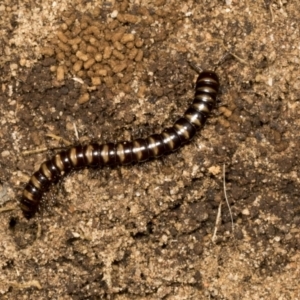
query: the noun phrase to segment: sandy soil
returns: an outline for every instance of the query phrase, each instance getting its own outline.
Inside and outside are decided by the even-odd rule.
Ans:
[[[3,0],[0,5],[0,78],[1,82],[0,105],[0,202],[1,206],[0,233],[0,299],[7,299],[300,299],[300,259],[299,148],[300,144],[299,1],[216,1],[177,1],[173,0],[133,1],[57,1]],[[193,96],[196,74],[189,62],[204,69],[213,69],[219,74],[221,85],[218,105],[202,131],[187,145],[175,153],[143,164],[74,172],[52,187],[43,199],[40,212],[29,221],[23,217],[18,204],[22,190],[33,172],[38,169],[41,163],[69,144],[85,144],[91,141],[107,142],[144,137],[171,125],[187,108]],[[225,200],[223,167],[225,171],[227,204]]]

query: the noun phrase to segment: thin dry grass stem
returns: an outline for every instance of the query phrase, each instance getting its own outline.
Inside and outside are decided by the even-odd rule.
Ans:
[[[224,195],[226,203],[227,204],[230,216],[232,225],[232,234],[234,231],[234,225],[232,213],[230,205],[228,199],[226,190],[226,186],[225,169],[225,164],[223,164],[223,181]]]
[[[215,43],[219,43],[223,48],[240,62],[246,65],[249,65],[249,63],[245,60],[237,55],[233,52],[228,49],[225,45],[223,41],[224,40],[218,39],[211,39],[211,40],[203,42],[200,44]]]
[[[2,281],[2,283],[7,285],[10,286],[14,287],[21,290],[30,288],[34,287],[40,290],[42,289],[42,287],[39,281],[35,280],[33,280],[29,281],[20,283],[15,281]]]
[[[42,148],[37,148],[35,149],[22,151],[21,154],[24,156],[33,155],[31,154],[36,154],[48,151],[50,149],[46,147],[40,147]],[[48,137],[53,138],[51,139],[57,140],[61,143],[62,143],[67,146],[73,145],[68,140],[64,139],[61,137],[51,133],[48,133],[44,136]]]
[[[232,213],[230,205],[228,199],[226,189],[226,179],[225,174],[226,176],[225,164],[223,164],[223,184],[224,196],[229,212],[231,220],[232,228],[232,234],[234,231],[234,225]],[[216,218],[214,232],[212,237],[212,241],[215,242],[216,242],[217,236],[218,227],[221,222],[221,215],[222,203],[221,201],[218,208],[218,212]]]
[[[269,6],[269,8],[271,16],[271,21],[273,24],[274,20],[274,15],[272,7],[272,3],[270,3]]]
[[[78,142],[79,139],[79,136],[77,128],[75,123],[73,123],[74,133],[75,131],[75,136]]]

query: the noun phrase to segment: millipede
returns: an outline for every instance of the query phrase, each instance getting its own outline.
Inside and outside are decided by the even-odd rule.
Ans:
[[[132,141],[128,141],[102,144],[96,143],[74,146],[58,153],[48,160],[42,163],[40,167],[31,177],[24,189],[19,203],[25,217],[29,219],[34,216],[39,209],[39,205],[44,194],[52,184],[56,182],[62,177],[75,169],[82,169],[88,167],[92,167],[97,168],[105,166],[126,165],[126,164],[143,162],[152,158],[156,158],[175,151],[193,138],[198,130],[202,128],[208,116],[215,104],[218,91],[220,86],[217,74],[213,71],[201,71],[198,76],[195,87],[195,93],[194,100],[182,116],[170,127],[164,129],[158,134],[153,134],[146,138],[139,138]]]

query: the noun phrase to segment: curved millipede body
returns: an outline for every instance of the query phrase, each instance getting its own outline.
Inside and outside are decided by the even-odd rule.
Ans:
[[[215,72],[211,71],[202,71],[197,78],[194,100],[181,118],[176,121],[173,126],[165,129],[159,134],[153,134],[144,139],[139,138],[132,141],[102,144],[94,143],[86,145],[75,146],[67,150],[58,153],[49,160],[45,161],[35,173],[31,177],[24,189],[22,197],[20,201],[20,205],[25,217],[29,218],[33,216],[38,209],[40,201],[44,192],[48,189],[51,184],[55,182],[61,177],[74,169],[80,169],[88,167],[100,167],[110,165],[120,165],[146,161],[151,158],[155,158],[174,151],[193,138],[197,130],[201,129],[215,103],[219,87],[219,80]]]

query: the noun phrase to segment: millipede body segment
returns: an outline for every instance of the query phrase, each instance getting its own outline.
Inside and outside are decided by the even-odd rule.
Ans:
[[[219,80],[215,72],[211,71],[202,71],[197,78],[194,100],[181,118],[176,121],[173,126],[165,129],[159,134],[152,134],[147,138],[124,142],[100,144],[95,143],[84,145],[75,146],[69,149],[58,153],[50,159],[44,162],[40,167],[31,177],[24,189],[20,204],[22,210],[25,217],[30,218],[37,212],[43,193],[48,189],[50,185],[69,172],[74,169],[82,169],[88,167],[100,167],[110,165],[122,165],[145,161],[151,158],[155,158],[174,151],[193,138],[197,130],[202,128],[211,110],[214,106],[219,87]]]

